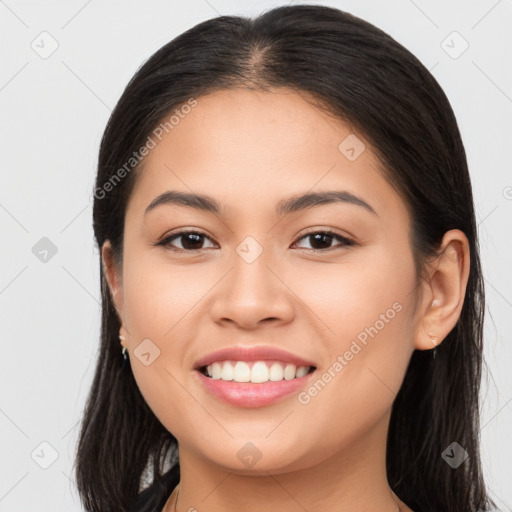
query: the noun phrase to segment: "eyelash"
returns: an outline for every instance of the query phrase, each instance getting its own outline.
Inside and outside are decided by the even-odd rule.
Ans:
[[[304,234],[294,242],[295,243],[303,239],[316,234],[323,234],[331,236],[341,242],[341,245],[332,247],[325,249],[304,249],[310,252],[325,252],[346,246],[352,246],[356,245],[356,242],[331,230],[318,230],[316,231],[312,231]],[[154,245],[169,247],[172,251],[194,253],[205,250],[206,249],[190,249],[190,250],[172,247],[171,242],[180,237],[189,234],[199,235],[209,239],[207,235],[198,231],[190,230],[185,230],[174,233],[166,238]]]

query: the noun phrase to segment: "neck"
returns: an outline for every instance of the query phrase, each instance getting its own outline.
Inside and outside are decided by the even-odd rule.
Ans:
[[[206,509],[210,512],[234,512],[242,509],[248,512],[258,512],[265,509],[293,512],[298,510],[368,512],[405,512],[410,510],[402,503],[389,487],[386,474],[386,443],[389,413],[360,438],[349,441],[329,458],[296,470],[261,470],[256,474],[241,474],[232,469],[220,467],[179,443],[180,474],[179,497],[176,510],[180,512]],[[177,492],[173,492],[163,512],[172,512],[175,508]]]

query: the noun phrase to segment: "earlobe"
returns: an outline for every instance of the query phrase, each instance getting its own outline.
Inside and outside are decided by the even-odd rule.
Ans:
[[[443,341],[455,326],[460,316],[464,301],[469,274],[469,265],[470,265],[468,240],[462,231],[454,229],[446,232],[439,250],[439,255],[431,265],[429,273],[428,293],[425,293],[425,302],[422,307],[424,312],[415,341],[415,348],[419,350],[427,350],[435,348]]]
[[[122,304],[121,281],[116,268],[112,248],[109,240],[106,240],[103,245],[101,250],[102,256],[103,273],[107,282],[111,297],[120,319],[122,318]]]

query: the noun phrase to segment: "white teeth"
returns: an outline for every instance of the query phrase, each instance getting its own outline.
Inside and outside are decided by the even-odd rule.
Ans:
[[[228,362],[226,362],[223,366],[221,375],[221,379],[225,381],[229,381],[234,380],[234,370],[232,365]]]
[[[297,368],[296,377],[299,378],[304,376],[308,373],[309,369],[308,367],[302,366]]]
[[[295,364],[278,362],[264,361],[257,361],[248,363],[243,361],[224,361],[220,362],[216,362],[206,367],[206,374],[213,379],[218,380],[241,382],[263,383],[269,381],[291,380],[295,378],[300,378],[308,374],[310,367],[304,366],[297,367]]]
[[[212,364],[211,370],[213,380],[214,379],[219,379],[221,378],[222,366],[220,363],[216,362]]]
[[[242,361],[238,361],[235,365],[234,370],[234,382],[251,382],[251,370],[248,364]]]
[[[290,380],[294,378],[295,378],[296,370],[296,366],[293,364],[287,364],[284,371],[284,376],[285,380]]]
[[[270,368],[270,381],[278,381],[283,380],[284,376],[283,366],[279,363],[274,363]]]
[[[251,382],[256,383],[261,383],[269,381],[269,369],[267,365],[261,361],[257,361],[253,366],[251,370]]]

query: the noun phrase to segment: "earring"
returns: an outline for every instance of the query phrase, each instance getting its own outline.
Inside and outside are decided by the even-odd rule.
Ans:
[[[125,366],[128,358],[127,354],[127,350],[126,346],[123,346],[122,350],[123,362],[122,368],[123,370]],[[122,341],[126,339],[124,336],[120,335],[119,334],[119,339]]]
[[[432,339],[432,341],[435,347],[433,350],[432,357],[435,358],[436,356],[438,337],[437,337],[431,333],[429,333],[429,337],[430,335]],[[438,299],[434,299],[431,306],[434,307],[436,307],[440,305],[440,301]]]
[[[433,350],[433,355],[432,353],[433,358],[435,358],[437,349],[437,343],[439,338],[431,333],[429,333],[429,335],[432,339],[432,341],[435,347]]]

